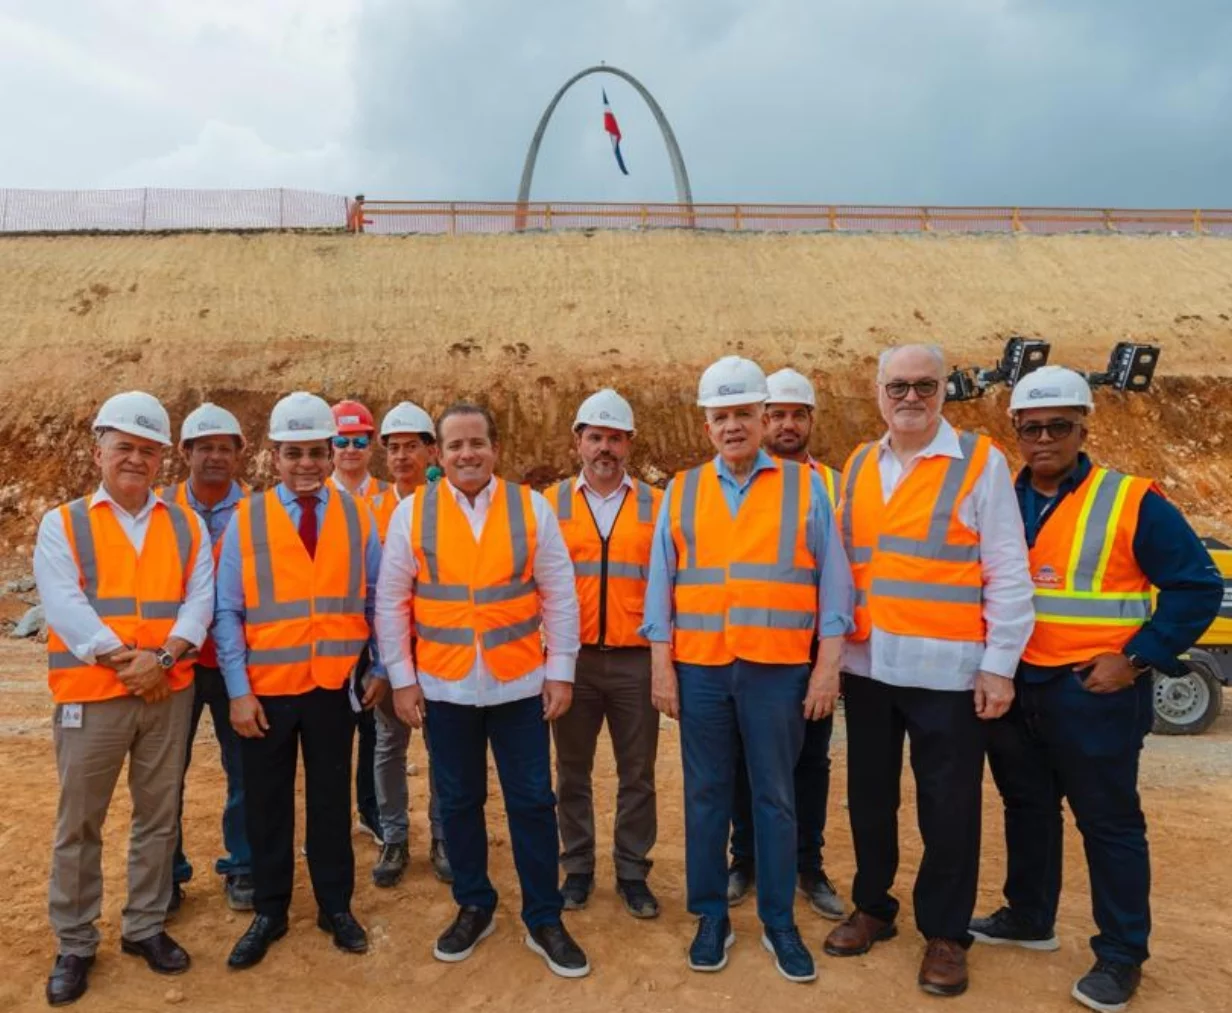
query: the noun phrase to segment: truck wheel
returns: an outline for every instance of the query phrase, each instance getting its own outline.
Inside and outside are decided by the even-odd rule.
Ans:
[[[1191,669],[1187,675],[1176,677],[1154,672],[1154,719],[1153,730],[1156,734],[1171,735],[1197,735],[1208,729],[1222,710],[1222,684],[1204,659],[1190,659],[1187,663]]]

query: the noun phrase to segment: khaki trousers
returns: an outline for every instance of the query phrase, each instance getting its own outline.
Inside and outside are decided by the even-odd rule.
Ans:
[[[134,696],[81,704],[81,727],[62,726],[64,705],[56,706],[53,733],[60,787],[49,893],[50,920],[62,955],[90,956],[96,951],[100,936],[95,924],[101,910],[103,887],[101,863],[102,829],[124,760],[129,759],[128,780],[133,809],[128,858],[128,898],[122,913],[122,937],[138,942],[162,932],[171,892],[179,810],[179,787],[185,761],[187,736],[194,692],[191,686],[152,706]]]

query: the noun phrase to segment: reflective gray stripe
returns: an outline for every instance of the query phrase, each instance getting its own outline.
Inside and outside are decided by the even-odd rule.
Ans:
[[[162,491],[160,497],[165,503],[170,504],[175,503],[179,487],[179,482],[166,487]]]
[[[701,467],[686,471],[681,495],[680,520],[681,535],[685,545],[686,552],[685,565],[680,568],[681,572],[697,568],[696,525],[696,505]],[[678,573],[677,582],[680,583]]]
[[[431,626],[416,621],[416,635],[421,640],[433,643],[455,646],[470,646],[474,644],[475,636],[474,630],[470,628],[450,628]]]
[[[884,535],[878,539],[878,551],[944,562],[978,562],[980,558],[980,550],[978,545],[960,545],[943,542],[939,544],[926,540],[911,539],[902,536]],[[871,559],[871,549],[869,553]]]
[[[363,585],[364,547],[358,503],[348,494],[340,491],[339,502],[342,507],[347,529],[349,553],[348,577],[346,598],[352,602],[360,601],[358,608],[350,607],[341,611],[354,612],[363,610],[364,590]]]
[[[692,632],[722,632],[724,628],[724,618],[723,614],[679,613],[675,616],[674,623],[676,630]]]
[[[94,610],[99,617],[117,617],[132,616],[137,612],[138,606],[136,598],[90,598],[89,601]]]
[[[607,568],[608,576],[644,580],[648,578],[648,568],[638,564],[615,562],[609,561]],[[583,561],[574,563],[575,574],[578,576],[593,577],[602,577],[602,566],[601,562]]]
[[[957,604],[979,604],[982,600],[982,588],[931,582],[922,582],[876,578],[872,582],[872,594],[883,597]]]
[[[858,450],[851,463],[843,498],[845,505],[842,521],[842,537],[851,562],[868,562],[871,558],[871,548],[864,548],[857,550],[853,548],[853,506],[855,486],[865,460],[876,444],[868,442]],[[861,557],[857,559],[856,552],[860,553]]]
[[[342,657],[358,657],[368,642],[365,638],[357,640],[324,640],[316,642],[316,656],[335,658]]]
[[[638,481],[636,485],[637,493],[637,507],[638,511],[637,518],[639,523],[649,524],[654,522],[653,509],[653,495],[651,487],[644,482]]]
[[[676,587],[685,586],[706,586],[723,585],[726,581],[726,571],[722,568],[713,568],[691,567],[678,570],[674,582]]]
[[[313,601],[315,612],[319,614],[354,614],[363,613],[365,606],[365,597],[315,597]]]
[[[529,560],[527,523],[525,515],[521,488],[505,481],[503,485],[507,501],[507,509],[510,525],[513,564],[512,573],[514,581],[521,580]]]
[[[949,460],[941,488],[934,503],[926,537],[922,540],[884,534],[878,538],[878,551],[935,561],[952,562],[978,562],[980,558],[979,547],[953,544],[947,541],[948,530],[956,508],[958,496],[971,467],[972,455],[979,437],[974,432],[964,431],[959,434],[959,444],[963,457]]]
[[[485,632],[482,636],[482,644],[485,649],[494,649],[500,646],[520,640],[536,632],[541,627],[541,618],[536,615],[528,619],[503,627],[498,628]]]
[[[97,561],[92,531],[89,520],[89,506],[85,497],[72,502],[68,507],[68,511],[81,574],[83,582],[83,591],[92,604],[97,597],[98,587]]]
[[[556,512],[559,521],[569,521],[572,517],[573,496],[572,479],[563,479],[556,487],[556,497],[557,501]]]
[[[781,630],[812,630],[816,627],[817,617],[813,612],[795,611],[765,608],[733,607],[728,612],[728,622],[734,626],[757,627]]]
[[[311,661],[312,649],[308,644],[288,647],[264,649],[250,649],[248,653],[248,665],[269,665],[298,663]]]
[[[1129,599],[1118,599],[1109,597],[1083,598],[1037,594],[1035,598],[1035,609],[1037,617],[1055,617],[1100,620],[1123,620],[1127,622],[1145,622],[1151,616],[1151,604],[1149,598]]]
[[[868,590],[863,588],[857,588],[855,591],[855,599],[854,603],[856,608],[863,607],[867,607],[868,603]]]
[[[456,585],[416,583],[415,596],[422,599],[438,601],[464,602],[470,600],[470,589],[468,585]]]
[[[1099,482],[1093,493],[1093,500],[1088,514],[1085,528],[1080,534],[1082,542],[1072,587],[1074,591],[1095,591],[1095,576],[1107,541],[1107,527],[1122,485],[1129,482],[1128,476],[1109,470],[1099,469],[1097,475]]]
[[[475,605],[490,604],[512,600],[533,592],[538,588],[534,578],[524,581],[516,579],[510,583],[475,589],[473,598]]]
[[[177,601],[142,601],[140,605],[140,618],[145,619],[175,619],[178,615],[182,603]]]
[[[852,563],[866,563],[871,562],[873,554],[873,548],[865,546],[858,547],[848,546],[849,561]]]
[[[48,653],[48,667],[50,671],[62,670],[79,667],[85,667],[86,663],[82,661],[70,652],[66,651],[53,651]]]
[[[192,557],[192,523],[183,508],[179,504],[169,503],[166,508],[174,532],[186,587],[193,562]]]
[[[421,550],[424,555],[428,578],[428,583],[434,584],[439,581],[438,546],[438,505],[439,483],[430,483],[423,493],[422,502],[415,505],[421,509]]]
[[[817,571],[811,568],[801,568],[788,565],[734,562],[728,568],[731,579],[763,581],[796,585],[810,585],[816,583],[818,578]]]
[[[781,465],[783,489],[781,500],[781,511],[778,552],[778,569],[785,575],[793,569],[796,542],[799,534],[799,504],[803,467],[795,462],[783,461]],[[733,568],[729,568],[732,577],[738,577]],[[764,579],[775,581],[777,577],[772,576]],[[786,582],[797,583],[793,579]]]

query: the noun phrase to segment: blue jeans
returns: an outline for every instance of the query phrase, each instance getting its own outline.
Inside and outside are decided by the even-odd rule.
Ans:
[[[186,750],[185,775],[180,784],[180,817],[172,880],[178,884],[188,882],[193,876],[193,867],[183,852],[183,837],[182,818],[184,783],[191,760],[193,744],[203,710],[209,706],[227,785],[227,791],[222,818],[223,845],[228,855],[215,861],[215,872],[225,876],[251,873],[251,853],[246,830],[244,811],[244,789],[241,771],[240,741],[230,723],[228,695],[220,670],[196,665],[195,670],[193,705]]]
[[[1004,891],[1009,907],[1040,932],[1051,929],[1056,917],[1062,874],[1062,797],[1066,799],[1083,839],[1090,881],[1094,919],[1099,931],[1090,941],[1097,958],[1136,966],[1148,959],[1150,869],[1145,820],[1137,789],[1140,752],[1153,719],[1152,680],[1144,675],[1130,688],[1111,694],[1090,694],[1075,675],[1062,675],[1044,683],[1016,683],[1017,695],[1008,715],[988,726],[988,754],[991,770],[1005,805],[1007,876]]]
[[[802,706],[809,673],[809,665],[767,665],[738,660],[726,666],[711,666],[677,663],[680,699],[680,726],[685,798],[687,909],[695,915],[723,918],[728,914],[726,848],[731,819],[737,754],[741,741],[746,758],[752,796],[759,918],[767,928],[782,929],[794,927],[793,905],[796,875],[797,833],[793,774],[803,745],[805,726]]]
[[[522,920],[529,929],[560,922],[563,903],[558,880],[558,828],[551,774],[549,726],[543,717],[543,699],[537,694],[526,699],[488,708],[427,701],[427,725],[445,840],[454,875],[453,894],[456,904],[494,910],[499,899],[487,872],[488,840],[484,808],[487,797],[487,749],[490,742],[506,806],[513,855],[522,893]]]

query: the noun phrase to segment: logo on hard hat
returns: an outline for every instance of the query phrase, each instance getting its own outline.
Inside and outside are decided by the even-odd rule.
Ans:
[[[719,386],[717,392],[719,396],[724,396],[742,394],[747,392],[747,385],[743,383],[733,383],[729,384],[723,384]]]
[[[344,415],[337,418],[340,425],[353,425],[360,424],[361,420],[359,416],[355,415]]]
[[[134,417],[134,423],[139,426],[157,432],[161,432],[160,426],[144,415],[139,414]]]
[[[201,432],[220,429],[222,428],[221,424],[217,422],[208,420],[202,420],[197,422],[197,430]]]
[[[289,431],[305,431],[312,430],[314,427],[312,420],[291,418],[286,425]]]
[[[1054,387],[1038,387],[1029,390],[1027,395],[1029,399],[1058,398],[1063,397],[1063,392],[1060,388]]]
[[[606,410],[601,410],[599,413],[599,418],[601,419],[610,420],[616,418]]]

